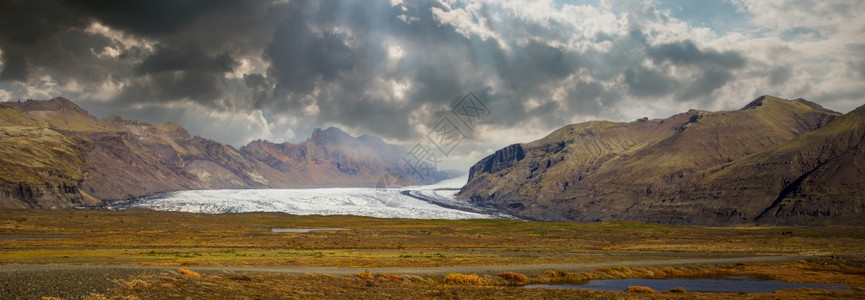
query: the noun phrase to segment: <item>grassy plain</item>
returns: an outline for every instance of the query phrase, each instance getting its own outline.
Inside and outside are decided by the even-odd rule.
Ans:
[[[721,294],[665,292],[650,294],[514,288],[525,283],[576,282],[601,278],[648,278],[746,275],[796,282],[814,282],[846,284],[852,288],[846,292],[810,290],[795,290],[763,295],[753,294],[746,297],[839,297],[862,298],[865,294],[865,231],[856,227],[687,227],[623,222],[582,224],[570,223],[536,223],[506,220],[422,220],[380,219],[350,216],[292,216],[275,213],[207,215],[141,210],[117,211],[78,210],[0,210],[0,264],[8,266],[36,264],[161,266],[110,280],[110,285],[90,296],[158,298],[187,294],[196,296],[227,295],[231,298],[311,297],[316,298],[483,298],[588,297],[615,298],[624,296],[642,298],[725,297]],[[750,256],[754,255],[807,255],[812,259],[791,262],[642,268],[627,266],[579,270],[554,269],[526,273],[526,280],[513,281],[519,275],[477,272],[481,282],[472,285],[449,284],[444,275],[371,274],[367,276],[314,274],[286,274],[208,270],[195,277],[178,269],[206,266],[291,266],[377,268],[609,263],[646,260]],[[302,233],[272,232],[270,228],[324,228],[349,228],[349,230]]]

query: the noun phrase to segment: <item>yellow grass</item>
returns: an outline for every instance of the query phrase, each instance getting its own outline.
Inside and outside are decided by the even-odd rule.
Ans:
[[[492,298],[622,298],[625,292],[605,292],[516,288],[514,283],[576,283],[594,279],[633,278],[669,278],[747,276],[793,282],[844,284],[851,287],[848,292],[811,290],[780,291],[770,295],[782,298],[865,298],[865,229],[854,227],[744,227],[730,228],[684,227],[623,222],[583,224],[557,223],[533,223],[503,220],[415,220],[381,219],[345,216],[294,216],[272,213],[206,215],[138,210],[124,211],[64,210],[0,210],[0,264],[132,264],[168,266],[171,272],[116,281],[117,291],[105,294],[108,299],[135,297],[143,299],[173,298],[190,293],[193,299],[219,295],[231,298]],[[251,266],[256,265],[357,267],[361,268],[575,263],[620,262],[632,260],[697,258],[757,254],[780,255],[802,254],[816,255],[817,260],[788,263],[742,265],[711,265],[643,268],[627,265],[599,268],[595,270],[556,268],[547,272],[451,274],[444,277],[362,272],[345,276],[214,273],[208,272],[195,277],[177,269],[181,267],[191,272],[199,265]],[[307,228],[339,227],[352,229],[345,231],[302,233],[271,233],[271,227]],[[731,294],[687,292],[687,296],[708,299],[729,298]],[[675,290],[649,296],[678,297]]]
[[[514,282],[520,284],[526,283],[528,279],[526,275],[514,272],[503,272],[498,274],[498,276],[508,281]]]
[[[186,269],[181,268],[177,271],[180,272],[180,273],[190,277],[198,277],[202,276],[198,273],[194,271]]]
[[[628,286],[627,290],[625,290],[629,293],[655,293],[657,292],[653,289],[649,287],[641,286]]]
[[[356,274],[356,277],[366,280],[373,280],[374,278],[374,277],[371,273],[367,271],[363,271]]]
[[[375,275],[375,278],[379,278],[397,283],[403,283],[403,279],[399,276],[398,275],[386,274],[379,274]]]
[[[478,275],[474,274],[449,273],[444,277],[444,281],[446,284],[457,285],[482,285],[482,279]]]
[[[725,228],[683,227],[622,222],[583,224],[557,223],[533,223],[504,220],[409,220],[338,216],[291,216],[273,213],[206,215],[138,210],[123,211],[63,210],[0,210],[0,234],[3,238],[3,249],[0,253],[0,263],[45,263],[78,264],[94,263],[160,265],[275,265],[330,266],[370,268],[375,267],[465,266],[470,265],[580,263],[715,256],[719,254],[742,255],[849,255],[865,253],[865,231],[857,227],[759,227]],[[269,231],[271,227],[311,228],[316,227],[344,227],[352,230],[308,233],[277,233]],[[611,273],[646,273],[638,269],[608,268]],[[677,270],[662,270],[663,275],[675,276]]]

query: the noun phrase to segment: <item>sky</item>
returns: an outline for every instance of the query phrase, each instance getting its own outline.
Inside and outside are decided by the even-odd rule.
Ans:
[[[85,1],[57,0],[0,0],[0,100],[69,98],[98,117],[117,115],[153,123],[172,120],[195,134],[238,147],[258,138],[278,142],[304,142],[315,128],[338,127],[354,135],[370,134],[408,147],[425,137],[464,95],[471,92],[486,102],[490,115],[465,133],[466,137],[442,163],[441,167],[462,169],[507,144],[533,141],[565,125],[592,120],[632,121],[642,117],[664,118],[689,109],[738,110],[756,97],[767,94],[789,99],[804,98],[845,114],[865,101],[865,1],[747,0],[690,1],[616,0],[558,1],[483,0],[479,1],[422,0],[306,1],[284,0]]]

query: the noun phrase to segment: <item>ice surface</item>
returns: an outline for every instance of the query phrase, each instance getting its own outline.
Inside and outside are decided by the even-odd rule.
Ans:
[[[494,218],[494,216],[438,206],[412,197],[400,195],[402,191],[409,190],[452,201],[457,190],[433,190],[444,188],[457,188],[465,183],[465,178],[440,182],[434,185],[409,187],[401,189],[349,188],[283,189],[207,190],[196,190],[173,192],[145,198],[118,206],[112,208],[146,208],[165,211],[177,211],[198,213],[278,212],[300,215],[354,215],[384,218],[451,219]]]

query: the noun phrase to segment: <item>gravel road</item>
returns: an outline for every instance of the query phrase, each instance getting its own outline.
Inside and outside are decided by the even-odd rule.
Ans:
[[[179,267],[129,265],[34,265],[10,264],[0,266],[0,299],[39,299],[43,296],[50,296],[66,298],[77,298],[93,292],[101,293],[114,286],[113,280],[122,279],[177,269]],[[226,271],[301,274],[309,273],[316,274],[349,275],[364,271],[373,273],[425,275],[441,275],[454,272],[464,273],[491,274],[507,271],[526,273],[542,272],[547,270],[588,271],[601,267],[621,266],[634,267],[650,267],[720,264],[779,262],[802,260],[812,258],[808,256],[744,256],[740,257],[727,257],[643,260],[594,263],[511,265],[471,266],[434,267],[343,268],[329,267],[279,266],[184,266],[183,268],[201,272],[221,272]]]

